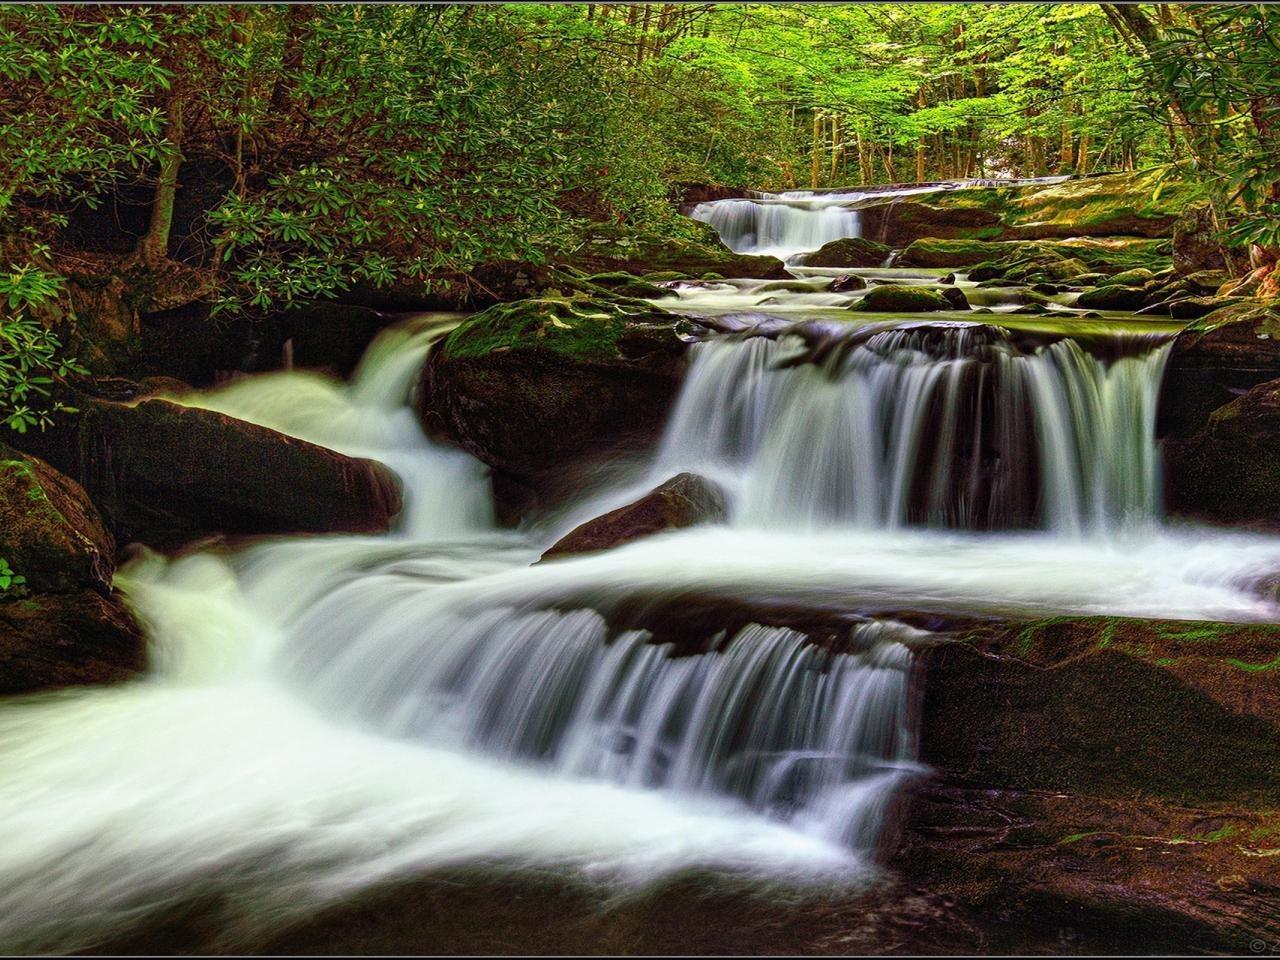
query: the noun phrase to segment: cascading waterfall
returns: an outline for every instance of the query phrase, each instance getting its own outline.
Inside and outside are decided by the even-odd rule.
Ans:
[[[726,246],[738,253],[775,256],[784,259],[800,253],[813,251],[834,240],[859,236],[861,232],[861,215],[846,206],[847,200],[840,198],[824,198],[820,200],[789,199],[785,195],[757,200],[739,199],[705,202],[694,207],[690,215],[716,229]]]
[[[735,520],[739,525],[890,528],[911,524],[976,529],[1042,526],[1073,536],[1154,524],[1159,502],[1159,474],[1154,445],[1155,403],[1168,346],[1159,344],[1108,363],[1066,338],[1023,354],[1000,329],[986,324],[904,324],[832,352],[823,363],[783,363],[804,350],[798,339],[722,338],[696,345],[688,379],[657,458],[654,476],[689,468],[719,479],[740,496]]]

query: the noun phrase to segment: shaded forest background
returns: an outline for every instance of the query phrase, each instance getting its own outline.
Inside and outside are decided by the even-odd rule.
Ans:
[[[17,431],[44,425],[59,409],[54,383],[79,371],[134,373],[122,359],[144,316],[190,324],[245,323],[364,289],[412,289],[458,306],[481,286],[484,264],[564,258],[601,236],[618,245],[688,236],[696,226],[677,215],[675,202],[697,194],[967,178],[1078,174],[1162,166],[1204,192],[1223,243],[1260,262],[1274,262],[1280,241],[1280,13],[1265,6],[1049,5],[514,4],[503,6],[33,6],[0,8],[0,418]]]

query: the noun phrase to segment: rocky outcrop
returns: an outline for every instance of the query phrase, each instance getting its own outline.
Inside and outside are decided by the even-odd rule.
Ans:
[[[851,237],[832,241],[822,246],[819,250],[803,255],[800,260],[805,266],[816,267],[877,267],[883,264],[891,252],[891,248],[885,244],[859,237]]]
[[[543,561],[551,557],[600,551],[668,530],[721,521],[728,515],[724,492],[711,481],[692,473],[682,473],[663,483],[641,499],[579,525],[546,550],[542,556]]]
[[[1217,522],[1258,524],[1280,529],[1280,380],[1272,380],[1253,387],[1244,395],[1210,413],[1206,425],[1188,437],[1167,440],[1164,444],[1167,506],[1173,512]]]
[[[1147,297],[1146,293],[1142,287],[1133,287],[1115,284],[1095,288],[1081,293],[1076,302],[1076,306],[1089,309],[1124,311],[1136,310],[1145,304]]]
[[[1259,383],[1271,380],[1280,375],[1280,310],[1259,301],[1248,301],[1214,311],[1186,327],[1176,338],[1167,364],[1159,408],[1159,431],[1162,436],[1188,437],[1206,425],[1210,413]]]
[[[918,657],[923,686],[921,759],[978,784],[1004,789],[1059,791],[1130,800],[1157,798],[1187,806],[1230,804],[1270,807],[1280,802],[1280,627],[1102,617],[1063,617],[1050,620],[994,625],[965,632],[960,642],[925,650]]]
[[[659,436],[682,379],[687,346],[675,333],[672,316],[645,303],[556,298],[544,298],[497,305],[467,320],[434,349],[423,371],[417,394],[417,408],[425,429],[464,448],[497,471],[500,499],[516,510],[572,490],[581,471],[608,458],[647,448]]]
[[[1274,812],[1280,796],[1280,666],[1280,626],[1096,617],[1063,617],[1027,623],[990,624],[957,633],[958,641],[918,651],[923,758],[936,773],[913,786],[904,799],[901,835],[890,864],[909,883],[947,901],[999,945],[1002,930],[1013,947],[1031,926],[1069,952],[1158,950],[1239,952],[1252,940],[1280,936],[1280,871],[1273,860],[1280,823]]]
[[[111,591],[116,542],[82,488],[40,460],[0,445],[0,559],[4,575],[0,587],[0,694],[87,683],[109,682],[135,675],[144,665],[144,644],[139,628]]]
[[[78,481],[90,495],[120,543],[139,541],[165,550],[210,533],[243,534],[314,532],[368,532],[385,530],[401,506],[397,480],[379,463],[357,459],[216,412],[150,399],[133,405],[84,397],[78,404],[80,413],[53,432],[25,440],[49,462]]]

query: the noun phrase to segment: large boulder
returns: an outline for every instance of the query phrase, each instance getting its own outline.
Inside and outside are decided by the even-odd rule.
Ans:
[[[1136,310],[1146,304],[1147,294],[1143,288],[1113,284],[1084,291],[1077,300],[1076,306],[1089,309],[1124,311]]]
[[[400,507],[399,483],[385,467],[372,461],[357,459],[223,414],[160,400],[144,400],[134,405],[85,397],[79,401],[80,412],[58,430],[23,441],[56,467],[76,479],[93,498],[119,542],[139,541],[165,550],[205,535],[316,532],[372,532],[386,530]]]
[[[81,486],[40,460],[0,445],[0,694],[87,683],[107,682],[131,677],[144,667],[144,644],[141,631],[111,590],[116,542]]]
[[[85,587],[109,591],[115,560],[115,542],[83,488],[39,459],[0,445],[0,557],[23,576],[29,591],[73,592]]]
[[[1206,424],[1210,413],[1254,386],[1280,376],[1280,312],[1274,306],[1257,301],[1248,301],[1217,310],[1190,324],[1176,337],[1167,364],[1159,408],[1159,431],[1162,436],[1185,437],[1197,432]]]
[[[891,284],[886,284],[870,288],[862,299],[850,308],[857,311],[887,313],[905,313],[928,312],[960,308],[936,290],[926,287]]]
[[[497,305],[467,320],[434,348],[424,368],[415,399],[424,428],[466,449],[497,472],[499,498],[518,510],[571,487],[580,471],[615,456],[647,448],[658,438],[681,383],[688,347],[674,331],[674,316],[645,303],[556,298],[542,298]]]
[[[816,251],[806,254],[799,258],[803,265],[813,267],[877,267],[883,264],[891,252],[891,247],[862,237],[850,237],[829,242]]]
[[[1002,623],[961,632],[959,641],[921,651],[917,660],[923,692],[921,761],[979,784],[1005,789],[1056,791],[1127,800],[1158,798],[1183,805],[1243,804],[1270,809],[1280,804],[1280,670],[1274,668],[1280,655],[1280,626],[1104,617],[1064,617],[1026,623]]]
[[[915,888],[930,889],[979,922],[1017,948],[1031,926],[1076,951],[1143,952],[1166,942],[1181,950],[1232,951],[1248,939],[1280,937],[1280,920],[1271,905],[1280,900],[1280,876],[1272,860],[1280,795],[1280,626],[1100,617],[1064,617],[1047,620],[976,625],[945,643],[917,651],[917,680],[921,688],[921,759],[936,772],[903,797],[902,832],[890,864]]]
[[[1205,427],[1188,437],[1165,440],[1165,453],[1167,505],[1171,511],[1217,522],[1252,523],[1280,527],[1280,379],[1259,384],[1240,397],[1210,413]]]
[[[721,521],[728,515],[724,492],[711,481],[692,473],[682,473],[665,482],[640,499],[581,524],[560,539],[543,553],[542,558],[600,551],[668,530]]]

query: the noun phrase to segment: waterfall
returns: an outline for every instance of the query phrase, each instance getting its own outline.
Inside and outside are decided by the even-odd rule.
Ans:
[[[823,363],[784,363],[802,349],[796,339],[724,338],[695,345],[689,375],[659,452],[654,477],[683,469],[707,473],[739,493],[735,522],[745,526],[894,528],[909,524],[966,529],[1048,528],[1071,536],[1150,526],[1157,520],[1160,481],[1154,441],[1155,405],[1167,344],[1109,361],[1090,355],[1074,341],[1064,339],[1024,354],[1001,328],[973,323],[904,324],[832,351]]]
[[[816,250],[832,240],[861,236],[861,218],[858,212],[845,206],[848,201],[840,197],[807,200],[791,199],[779,196],[762,199],[733,199],[700,203],[691,210],[690,216],[715,228],[726,246],[738,253],[774,256],[784,260],[797,254]]]

